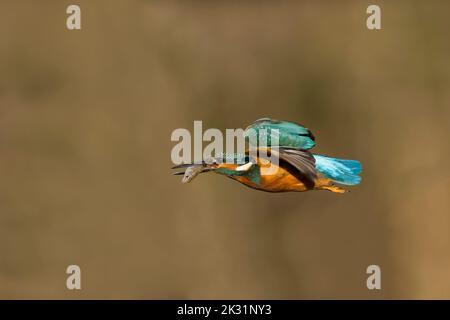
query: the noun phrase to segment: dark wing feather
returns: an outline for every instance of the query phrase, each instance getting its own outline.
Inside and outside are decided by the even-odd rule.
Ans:
[[[279,148],[279,161],[280,167],[282,167],[295,176],[309,188],[313,188],[317,177],[317,172],[315,166],[315,159],[310,152],[296,149],[284,148]],[[274,152],[273,148],[271,152]]]

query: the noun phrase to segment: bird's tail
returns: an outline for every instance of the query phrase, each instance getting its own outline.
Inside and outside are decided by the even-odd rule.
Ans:
[[[318,172],[322,173],[326,177],[337,183],[345,185],[356,185],[360,183],[361,179],[359,175],[362,171],[362,167],[360,162],[356,160],[349,160],[333,158],[320,155],[313,155],[316,161],[315,165]]]

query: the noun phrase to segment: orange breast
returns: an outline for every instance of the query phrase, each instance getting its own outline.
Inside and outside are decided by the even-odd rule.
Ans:
[[[273,164],[267,163],[262,163],[258,161],[261,177],[259,185],[254,183],[248,178],[244,176],[239,176],[233,177],[238,181],[253,188],[271,192],[303,191],[306,191],[307,189],[304,184],[286,170],[280,167]]]
[[[259,159],[257,164],[260,168],[260,184],[257,184],[252,181],[246,176],[229,176],[232,178],[252,188],[269,192],[305,191],[309,190],[300,180],[283,168],[270,163],[262,162]],[[331,180],[319,174],[318,178],[315,181],[314,189],[319,190],[327,190],[338,193],[345,193],[346,190],[333,185]],[[220,164],[221,167],[235,170],[240,165],[234,164]]]

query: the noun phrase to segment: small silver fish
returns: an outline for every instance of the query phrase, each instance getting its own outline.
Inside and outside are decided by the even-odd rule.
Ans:
[[[203,171],[204,171],[205,167],[202,165],[194,165],[187,168],[182,179],[182,183],[188,183],[192,181],[195,177]]]

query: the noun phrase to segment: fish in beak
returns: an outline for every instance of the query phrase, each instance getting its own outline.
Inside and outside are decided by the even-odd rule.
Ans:
[[[203,172],[206,172],[212,170],[212,168],[210,168],[208,164],[204,163],[200,164],[182,164],[172,167],[172,169],[186,168],[185,171],[177,172],[174,173],[174,175],[183,175],[182,182],[183,183],[188,183],[192,181],[196,176]]]

